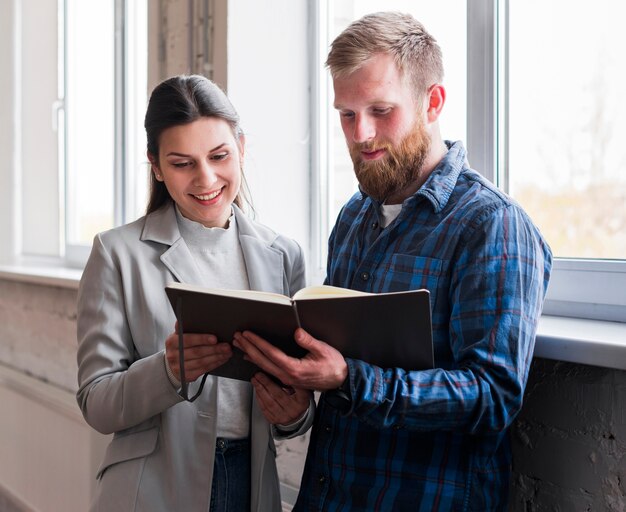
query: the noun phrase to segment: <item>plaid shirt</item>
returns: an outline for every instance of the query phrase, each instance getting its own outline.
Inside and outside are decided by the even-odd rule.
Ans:
[[[359,192],[342,209],[329,241],[328,284],[372,292],[384,292],[426,288],[431,292],[435,369],[423,371],[376,367],[357,360],[347,359],[353,405],[344,416],[321,398],[307,456],[301,489],[294,511],[479,511],[506,510],[511,457],[507,429],[520,409],[532,355],[536,331],[551,267],[551,252],[543,238],[521,207],[468,166],[463,145],[456,141],[423,186],[404,202],[399,216],[385,229],[380,229],[379,204]]]

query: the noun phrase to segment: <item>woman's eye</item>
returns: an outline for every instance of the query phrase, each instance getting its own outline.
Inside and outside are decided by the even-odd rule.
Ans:
[[[176,168],[184,168],[191,165],[191,162],[187,162],[178,162],[171,164]]]
[[[228,157],[228,152],[221,152],[223,153],[218,153],[211,156],[212,161],[213,160],[217,160],[218,161],[223,160]]]

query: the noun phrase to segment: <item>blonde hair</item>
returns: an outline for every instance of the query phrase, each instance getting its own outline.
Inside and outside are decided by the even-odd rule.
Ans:
[[[416,96],[420,96],[426,92],[430,86],[443,80],[443,67],[441,50],[435,39],[428,33],[422,24],[410,15],[398,12],[379,12],[366,15],[350,24],[333,42],[326,63],[333,78],[341,78],[356,71],[369,59],[377,53],[386,53],[392,55],[399,69],[416,90]]]

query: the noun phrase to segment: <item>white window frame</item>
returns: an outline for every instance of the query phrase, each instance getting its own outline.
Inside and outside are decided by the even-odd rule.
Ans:
[[[147,48],[147,39],[143,45],[137,45],[130,33],[137,23],[139,9],[146,9],[145,23],[148,17],[146,0],[114,0],[114,37],[115,42],[114,53],[114,178],[113,211],[114,227],[128,222],[134,218],[136,209],[135,201],[136,195],[133,182],[133,162],[137,162],[138,154],[145,152],[145,147],[136,147],[135,138],[131,136],[138,125],[143,127],[143,119],[138,119],[130,104],[138,101],[139,89],[146,90],[147,71],[140,76],[137,72],[137,56]],[[67,17],[65,0],[59,0],[59,30],[62,35],[59,39],[60,48],[59,57],[60,78],[58,107],[59,131],[59,168],[63,178],[67,174],[65,143],[67,139],[67,125],[65,121],[66,61],[66,40],[64,27]],[[65,265],[82,268],[86,262],[92,245],[68,243],[65,237],[69,221],[63,213],[61,235],[62,258]],[[62,212],[67,211],[65,187],[61,187]]]
[[[468,0],[468,153],[471,157],[471,165],[504,190],[508,192],[508,102],[508,0]],[[626,322],[626,260],[603,260],[555,258],[543,314],[581,318]]]
[[[508,71],[507,50],[508,0],[467,0],[468,42],[467,145],[472,167],[506,191],[508,187],[507,173],[508,165],[508,107],[507,103]],[[555,258],[543,314],[571,317],[626,322],[626,260],[600,260]],[[323,65],[326,50],[324,31],[329,25],[327,3],[333,0],[314,2],[312,17],[315,24],[315,51],[311,63],[313,112],[318,112],[313,126],[311,236],[312,257],[311,262],[312,273],[319,280],[324,278],[326,263],[323,259],[325,244],[335,219],[328,219],[329,189],[329,173],[332,168],[332,157],[329,153],[328,110],[323,106],[328,104],[330,94],[328,74]]]

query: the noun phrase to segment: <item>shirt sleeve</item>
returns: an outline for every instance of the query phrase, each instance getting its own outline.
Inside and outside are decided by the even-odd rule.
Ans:
[[[520,409],[533,351],[537,324],[540,316],[551,264],[550,250],[524,212],[513,204],[486,214],[467,231],[452,264],[447,301],[449,312],[449,348],[453,360],[446,367],[420,371],[409,371],[399,368],[384,369],[348,358],[352,407],[349,413],[377,428],[393,427],[420,430],[453,430],[474,433],[498,432],[508,427]]]

